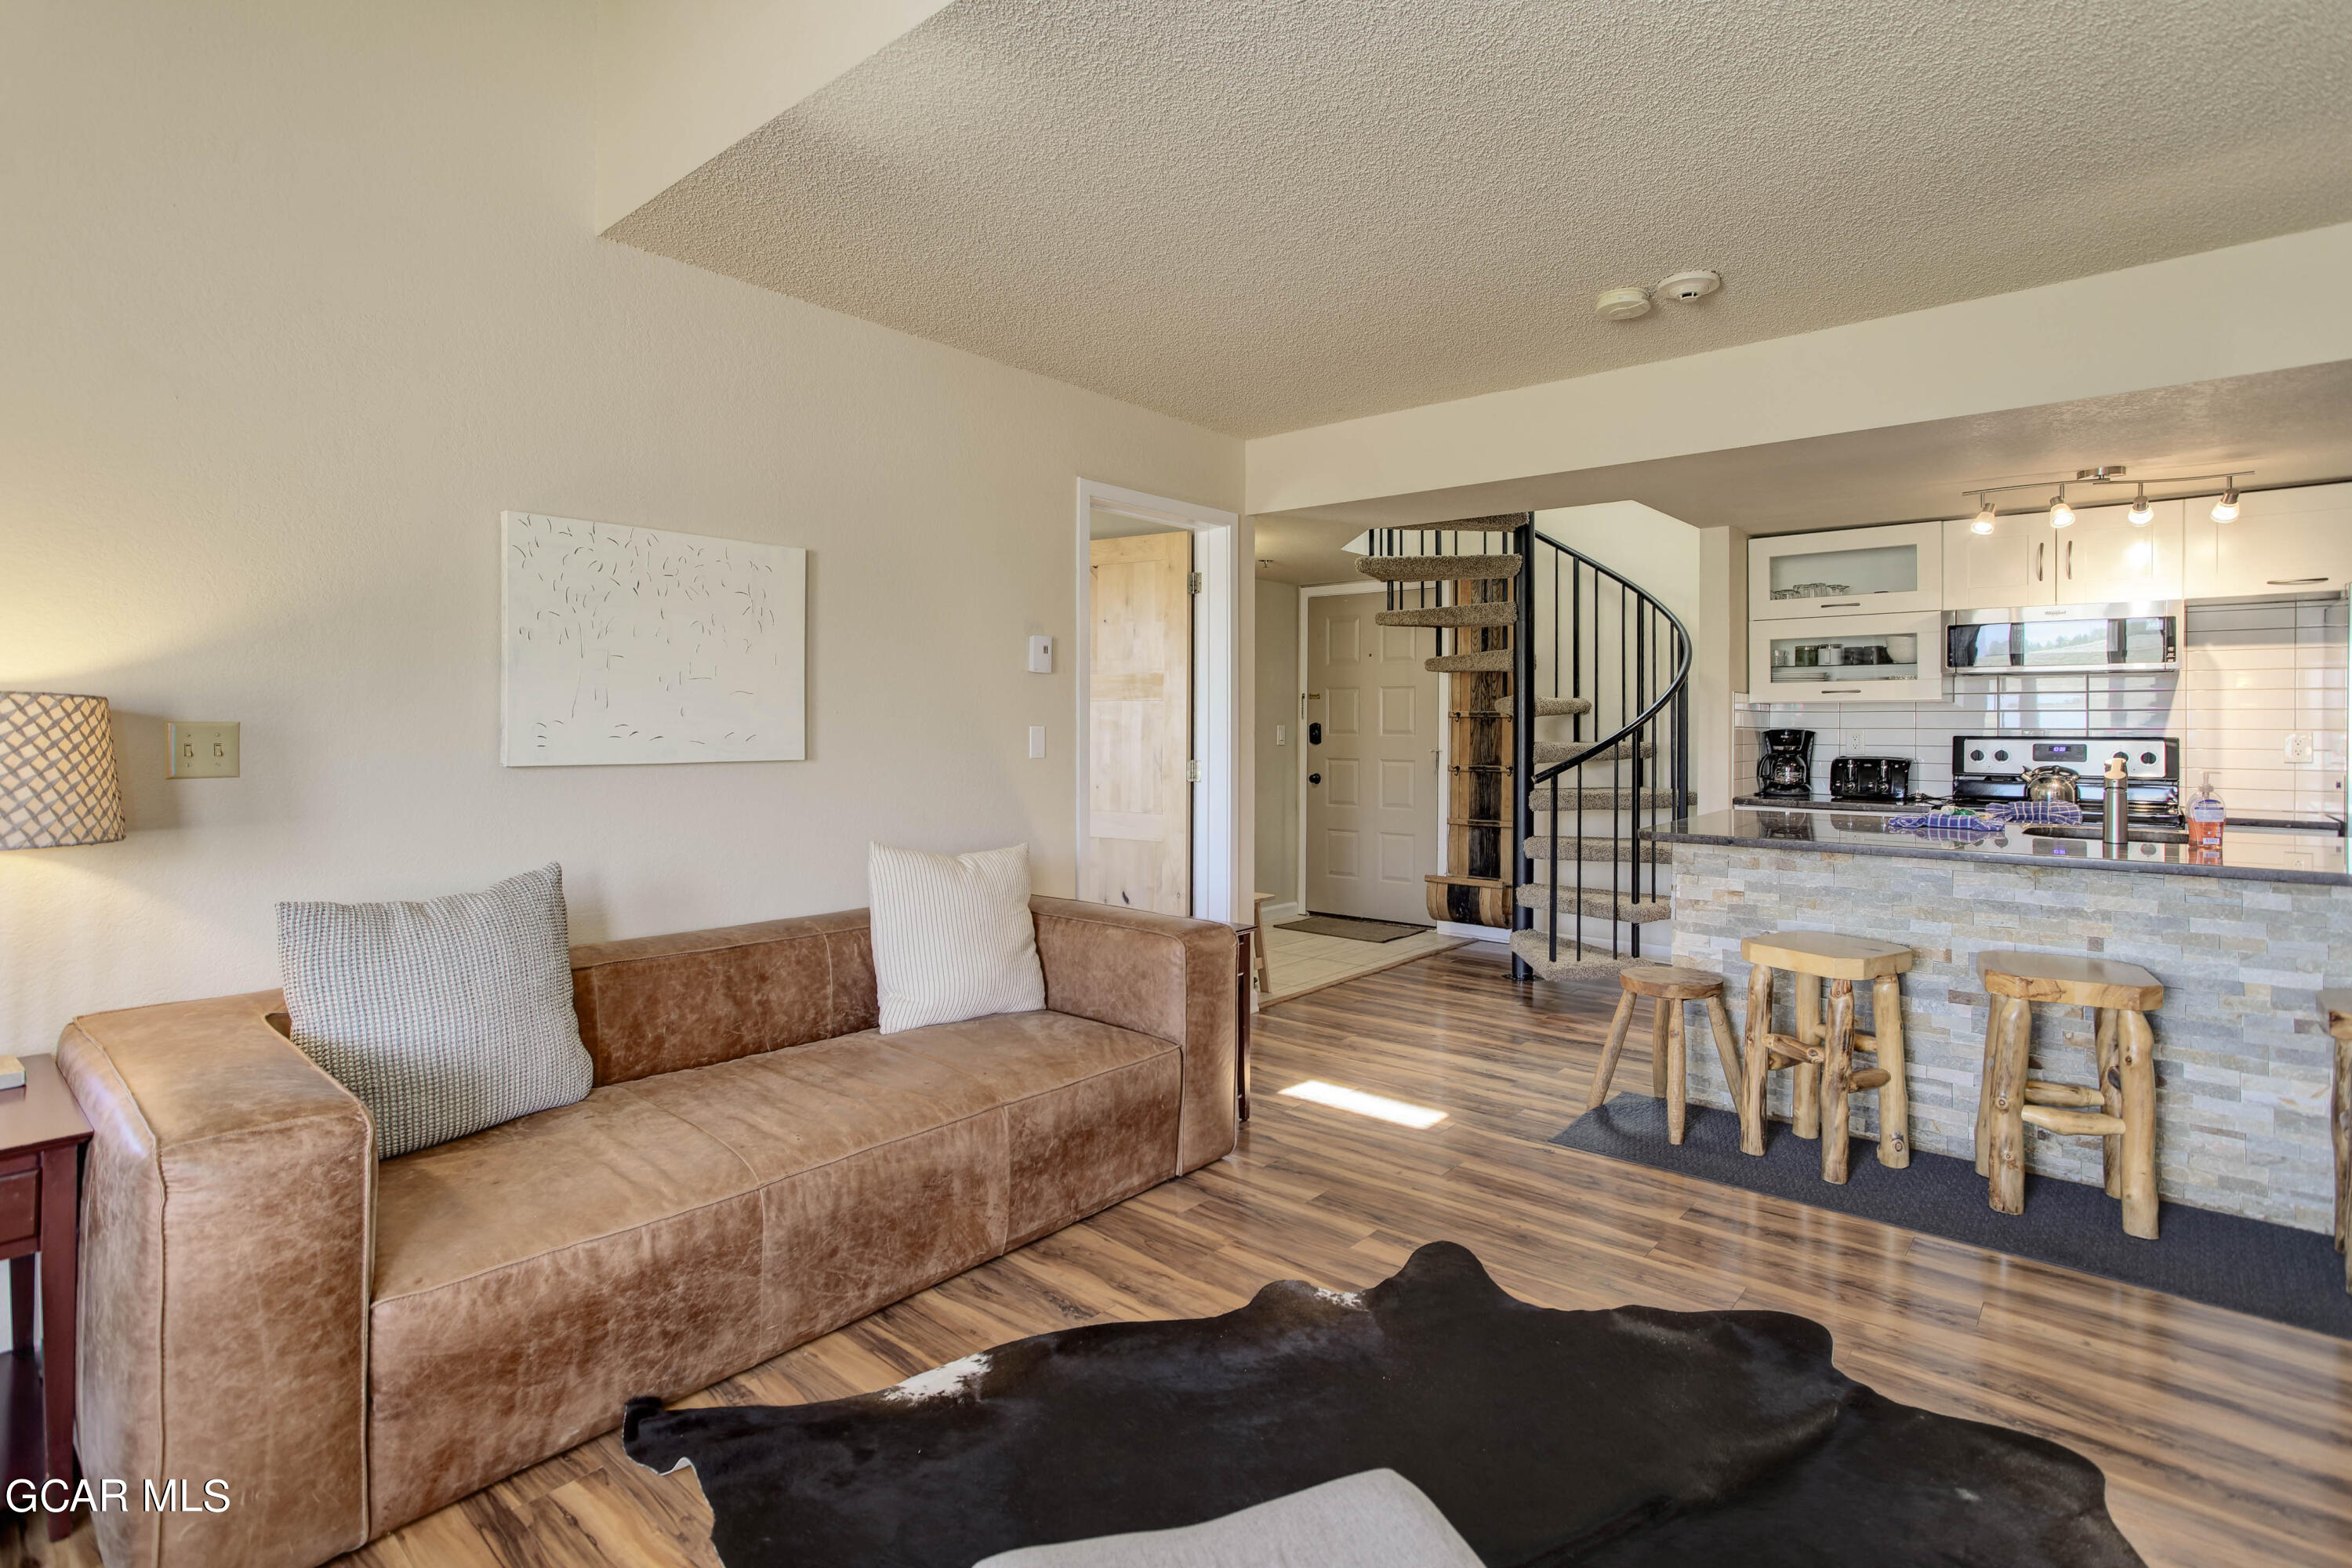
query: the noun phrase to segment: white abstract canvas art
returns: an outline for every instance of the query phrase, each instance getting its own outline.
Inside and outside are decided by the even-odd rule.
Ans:
[[[805,757],[805,552],[800,549],[511,511],[503,512],[504,763],[511,766],[800,760]]]

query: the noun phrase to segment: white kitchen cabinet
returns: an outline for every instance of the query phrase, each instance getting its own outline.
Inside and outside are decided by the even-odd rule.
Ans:
[[[1940,700],[1945,694],[1942,613],[1930,609],[1900,615],[1840,616],[1780,620],[1750,620],[1750,700],[1757,702],[1900,701]]]
[[[1942,608],[1943,525],[1932,522],[1752,539],[1749,544],[1749,613],[1751,619],[1783,620],[1840,615],[1874,616]]]
[[[2052,530],[2045,510],[2000,517],[1992,534],[1975,534],[1968,519],[1944,523],[1945,607],[1955,611],[2181,598],[2183,587],[2183,503],[2159,500],[2149,524],[2135,526],[2128,520],[2128,505],[2079,509],[2074,526]]]
[[[2243,493],[2238,520],[2222,525],[2210,520],[2210,497],[2186,501],[2186,574],[2189,595],[2200,598],[2316,593],[2341,590],[2352,582],[2352,483]]]

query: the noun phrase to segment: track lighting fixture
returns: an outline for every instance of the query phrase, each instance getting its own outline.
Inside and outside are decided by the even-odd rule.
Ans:
[[[2052,498],[2049,513],[2050,525],[2053,530],[2070,527],[2075,521],[2075,513],[2066,501],[2063,489]]]
[[[2231,482],[2214,504],[2210,513],[2212,520],[2218,523],[2227,523],[2236,520],[2240,511],[2238,493],[2234,485],[2234,476],[2231,476]]]
[[[2128,521],[2135,527],[2145,527],[2153,521],[2154,511],[2145,494],[2145,485],[2141,484],[2135,500],[2126,513]]]
[[[1987,535],[1995,531],[1996,511],[1988,496],[1979,496],[1980,505],[1970,525],[1971,532],[1979,535]]]
[[[2136,480],[2136,492],[2125,513],[2133,527],[2145,527],[2153,522],[2156,510],[2147,492],[2149,485],[2184,487],[2220,480],[2224,487],[2210,513],[2216,522],[2229,523],[2240,515],[2238,481],[2253,470],[2240,470],[2235,472],[2153,477]],[[2048,520],[2052,529],[2064,529],[2075,523],[2076,513],[2066,494],[2069,485],[2119,485],[2127,471],[2123,465],[2110,464],[2078,470],[2072,479],[2061,479],[2048,503]],[[2052,481],[2045,479],[1969,489],[1960,493],[1975,499],[1979,506],[1969,523],[1971,532],[1980,535],[1995,532],[1997,511],[1994,496],[2023,490],[2037,490]]]

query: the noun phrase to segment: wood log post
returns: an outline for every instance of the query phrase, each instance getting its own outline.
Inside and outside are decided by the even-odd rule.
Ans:
[[[1603,1103],[1628,1035],[1635,999],[1632,992],[1621,992],[1601,1058],[1596,1070],[1585,1109],[1590,1110]]]
[[[2027,1079],[2032,1017],[2030,1005],[2021,998],[1999,998],[1999,1030],[1993,1054],[1991,1168],[1989,1192],[1990,1206],[1999,1213],[2021,1214],[2023,1209],[2024,1149],[2024,1085]]]
[[[1740,1122],[1740,1148],[1745,1154],[1761,1156],[1766,1151],[1764,1130],[1766,1089],[1771,1057],[1768,1043],[1770,1031],[1774,973],[1769,965],[1759,963],[1750,968],[1741,1064],[1741,1085],[1738,1105]]]
[[[2331,1105],[2336,1177],[2335,1202],[2335,1237],[2336,1248],[2347,1255],[2346,1289],[2352,1293],[2352,1040],[2338,1037],[2335,1040],[2334,1075]]]
[[[1979,1098],[1974,1133],[1976,1171],[1979,1175],[1989,1179],[1992,1173],[1991,1156],[1996,1120],[1993,1109],[1993,1089],[2004,999],[1989,993],[1986,1032],[1979,1070]]]
[[[1684,1142],[1686,1123],[1686,1005],[1682,999],[1659,998],[1655,1005],[1666,1011],[1667,1026],[1665,1095],[1669,1142],[1677,1145]]]
[[[1706,1010],[1718,1063],[1735,1112],[1740,1107],[1744,1081],[1738,1044],[1733,1035],[1723,994],[1719,991],[1705,999]]]
[[[1854,1034],[1853,981],[1839,978],[1831,983],[1824,1043],[1824,1060],[1819,1070],[1821,1091],[1822,1174],[1825,1183],[1844,1184],[1849,1173],[1851,1080]]]
[[[2117,1046],[2117,1012],[2110,1007],[2095,1010],[2095,1054],[2101,1109],[2105,1115],[2122,1116],[2122,1094]],[[2103,1137],[2103,1172],[2107,1196],[2119,1199],[2122,1195],[2122,1140],[2117,1136]]]
[[[1810,1139],[1820,1136],[1822,1068],[1811,1063],[1800,1063],[1792,1069],[1793,1096],[1791,1126],[1798,1136]],[[1794,1037],[1804,1045],[1823,1046],[1822,1016],[1822,981],[1811,975],[1794,974]]]
[[[1668,1011],[1675,1005],[1661,997],[1652,1000],[1651,1043],[1653,1097],[1663,1100],[1666,1098]]]
[[[1878,1114],[1880,1131],[1876,1155],[1883,1167],[1906,1169],[1909,1163],[1907,1081],[1899,975],[1877,976],[1873,986],[1874,1024],[1877,1066],[1888,1074],[1887,1082],[1879,1089]]]
[[[2156,1107],[2153,1037],[2145,1014],[2137,1009],[2118,1009],[2119,1063],[2125,1130],[2122,1135],[2122,1198],[2124,1229],[2128,1236],[2155,1240],[2159,1230],[2156,1158]]]

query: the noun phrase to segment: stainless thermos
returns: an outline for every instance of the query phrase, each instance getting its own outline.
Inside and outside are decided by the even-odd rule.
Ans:
[[[2121,854],[2126,849],[2128,806],[2128,785],[2127,758],[2124,752],[2116,752],[2108,760],[2104,771],[2105,784],[2102,809],[2102,839],[2104,849],[2112,854]]]

